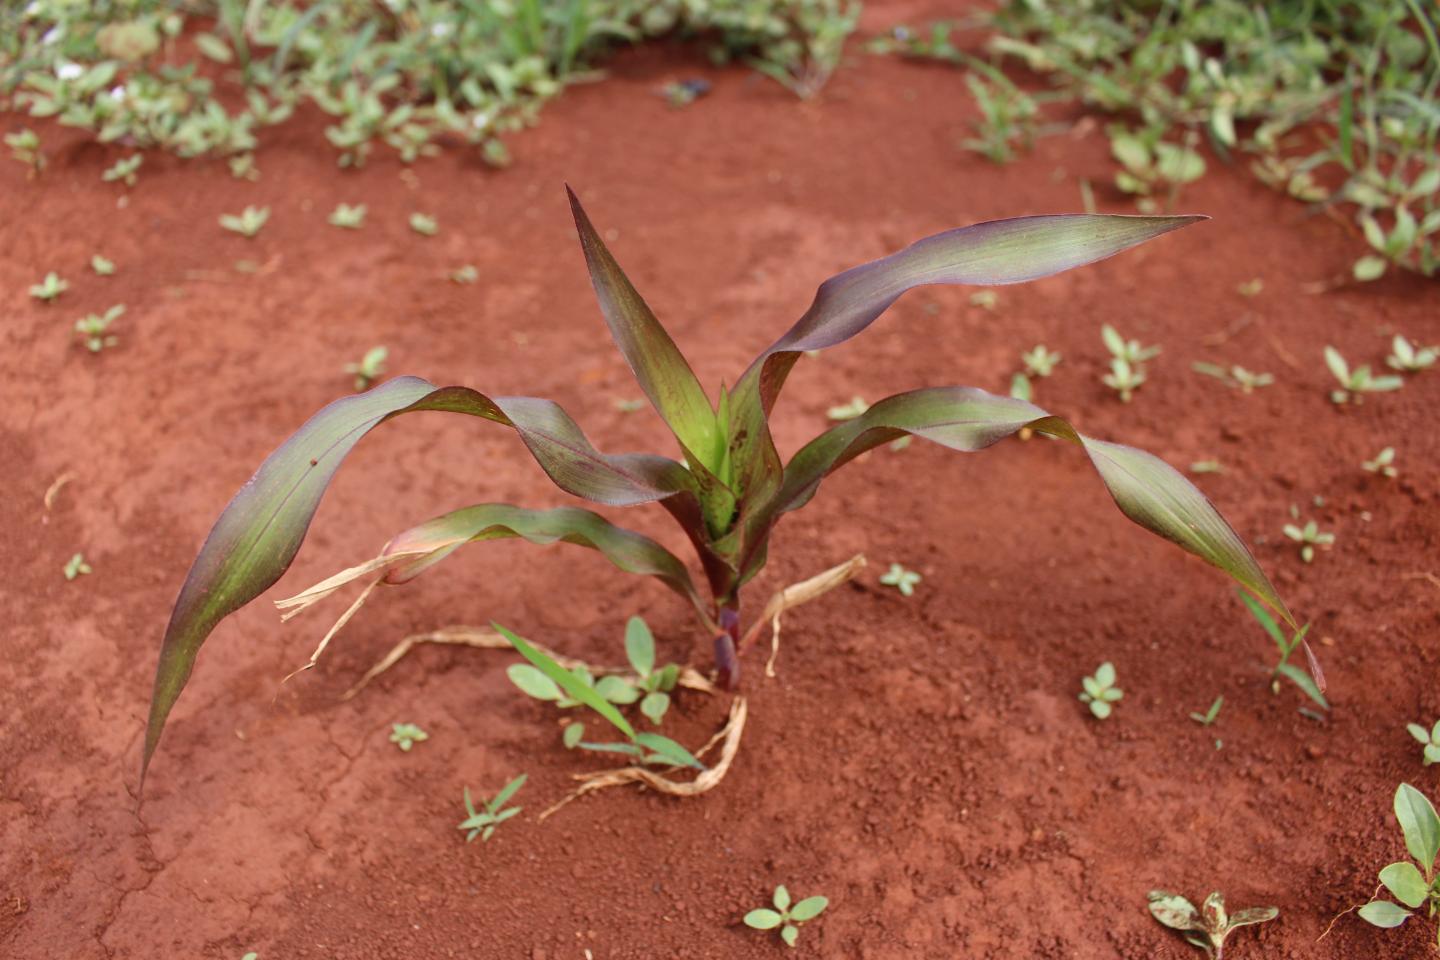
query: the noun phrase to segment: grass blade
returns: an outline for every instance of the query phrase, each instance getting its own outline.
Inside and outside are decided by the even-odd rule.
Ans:
[[[510,641],[517,651],[558,685],[568,696],[586,705],[606,719],[631,741],[636,741],[636,732],[622,714],[612,705],[599,696],[593,688],[579,681],[574,675],[522,638],[499,624],[492,622],[492,627]]]

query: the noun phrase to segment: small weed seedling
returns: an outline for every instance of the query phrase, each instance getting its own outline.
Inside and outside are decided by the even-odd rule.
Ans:
[[[1383,928],[1397,927],[1423,908],[1431,919],[1440,911],[1440,879],[1435,872],[1435,862],[1440,849],[1440,819],[1429,799],[1421,792],[1408,784],[1401,784],[1394,797],[1394,810],[1403,832],[1407,850],[1414,862],[1400,861],[1389,864],[1379,872],[1379,881],[1400,903],[1383,900],[1372,900],[1359,908],[1359,916],[1370,924]],[[1437,933],[1437,946],[1440,946],[1440,933]]]
[[[83,554],[75,553],[64,566],[63,572],[66,580],[71,581],[82,575],[87,575],[93,572],[92,568],[84,559]]]
[[[1102,376],[1102,383],[1116,392],[1122,402],[1129,403],[1135,391],[1146,382],[1147,377],[1142,368],[1133,366],[1130,362],[1120,357],[1111,357],[1111,372]]]
[[[90,263],[92,269],[95,274],[99,276],[110,276],[114,274],[116,268],[114,262],[97,253],[92,256]]]
[[[224,214],[219,219],[219,223],[222,228],[241,235],[247,238],[253,238],[259,233],[269,219],[270,211],[268,207],[257,208],[252,206],[246,206],[240,215]]]
[[[1398,469],[1393,465],[1395,457],[1395,451],[1393,447],[1386,447],[1381,450],[1373,460],[1363,461],[1361,465],[1365,471],[1379,475],[1389,479],[1395,478],[1398,474]]]
[[[5,135],[4,143],[11,148],[13,159],[30,167],[26,179],[31,179],[43,172],[46,162],[38,135],[28,129],[23,129],[15,133]]]
[[[536,685],[530,677],[511,668],[508,672],[511,680],[524,692],[539,699],[557,699],[562,707],[573,701],[588,707],[597,713],[628,739],[625,743],[596,743],[583,741],[584,723],[574,722],[566,726],[563,737],[566,748],[629,755],[642,763],[705,769],[704,765],[682,746],[669,738],[650,732],[638,733],[602,692],[602,684],[611,679],[626,684],[621,678],[606,676],[593,686],[503,626],[491,623],[494,629],[507,639],[536,669],[558,689],[552,698],[549,689]],[[627,635],[627,650],[632,646]],[[562,692],[569,700],[559,698]]]
[[[829,420],[841,422],[857,419],[862,416],[869,410],[870,406],[862,397],[855,395],[849,403],[830,407],[825,414]]]
[[[392,731],[388,741],[397,745],[402,752],[409,752],[415,744],[429,739],[428,733],[417,725],[409,723],[392,723]]]
[[[107,332],[111,324],[125,312],[125,305],[119,304],[111,307],[102,315],[91,313],[76,321],[75,330],[88,350],[93,353],[97,353],[118,343],[118,337]]]
[[[1190,718],[1203,726],[1210,726],[1214,724],[1224,703],[1223,695],[1217,697],[1207,711],[1203,714],[1196,712],[1189,713]]]
[[[1153,213],[1158,209],[1152,194],[1168,189],[1168,203],[1172,205],[1178,196],[1179,188],[1202,177],[1206,167],[1204,160],[1191,144],[1181,145],[1161,141],[1155,133],[1135,133],[1116,127],[1110,131],[1112,157],[1124,168],[1116,174],[1115,183],[1122,192],[1138,196],[1137,206],[1142,212]]]
[[[1123,698],[1123,691],[1114,685],[1116,681],[1116,672],[1113,664],[1107,661],[1099,666],[1094,675],[1082,678],[1083,691],[1079,695],[1079,699],[1088,705],[1090,711],[1097,719],[1104,720],[1112,714],[1112,704]]]
[[[1218,891],[1212,892],[1198,909],[1183,896],[1162,890],[1152,890],[1148,895],[1149,910],[1156,920],[1165,926],[1183,933],[1187,942],[1203,950],[1215,960],[1223,960],[1225,942],[1228,936],[1239,927],[1267,922],[1276,918],[1280,911],[1275,907],[1257,907],[1240,910],[1231,915],[1226,912],[1223,895]]]
[[[454,270],[450,275],[450,280],[457,285],[470,285],[476,283],[479,277],[479,271],[473,264],[465,264]]]
[[[349,205],[341,202],[328,217],[328,223],[341,229],[357,230],[362,227],[367,213],[367,208],[365,204]]]
[[[437,218],[417,212],[410,215],[409,222],[412,231],[423,236],[432,237],[438,233],[439,229]]]
[[[1437,721],[1431,729],[1427,731],[1425,727],[1414,723],[1407,724],[1407,729],[1413,738],[1423,745],[1423,764],[1427,766],[1440,762],[1440,721]]]
[[[674,662],[656,670],[655,644],[653,634],[644,619],[634,615],[627,623],[625,641],[627,657],[636,674],[629,678],[613,675],[602,676],[598,681],[583,667],[572,668],[570,672],[578,682],[594,690],[597,695],[611,704],[628,705],[640,700],[640,711],[655,724],[660,725],[670,705],[670,695],[679,680],[680,668]],[[555,702],[561,709],[581,705],[581,701],[569,697],[542,671],[528,664],[512,664],[507,672],[513,684],[529,696],[544,701]],[[566,747],[573,747],[583,735],[584,724],[572,723],[565,729]]]
[[[41,283],[33,285],[28,289],[31,297],[46,303],[52,302],[68,289],[69,284],[52,271],[46,274]]]
[[[1236,587],[1236,594],[1256,621],[1274,641],[1279,651],[1279,659],[1272,671],[1272,693],[1279,694],[1281,676],[1291,680],[1313,701],[1323,709],[1328,710],[1329,705],[1321,686],[1312,675],[1289,663],[1290,656],[1304,644],[1310,625],[1306,624],[1288,638],[1266,608],[1251,593]],[[1305,650],[1309,658],[1309,647],[1305,646]],[[1311,656],[1312,670],[1316,669]]]
[[[137,153],[127,158],[120,159],[102,173],[102,180],[106,182],[121,181],[128,187],[133,187],[138,179],[138,170],[143,162],[143,155]]]
[[[1021,358],[1025,367],[1025,371],[1030,377],[1042,378],[1050,376],[1063,357],[1060,353],[1049,351],[1043,344],[1039,344],[1029,351],[1021,354]]]
[[[458,829],[468,831],[465,842],[472,842],[478,835],[485,843],[490,839],[498,825],[520,813],[523,808],[505,806],[523,786],[527,779],[527,774],[522,774],[509,782],[492,800],[484,804],[483,810],[476,809],[467,786],[464,790],[463,800],[468,817],[458,825]]]
[[[895,587],[905,598],[913,595],[915,591],[915,585],[922,581],[923,577],[918,572],[912,571],[897,563],[892,563],[887,572],[881,575],[879,582],[883,585]]]
[[[1286,537],[1300,544],[1300,554],[1302,561],[1308,564],[1313,562],[1316,546],[1328,549],[1335,541],[1335,534],[1327,532],[1321,532],[1316,521],[1310,520],[1302,527],[1292,523],[1284,526],[1283,531]]]
[[[1256,389],[1274,384],[1274,376],[1268,373],[1256,373],[1238,365],[1233,365],[1227,369],[1218,365],[1201,362],[1196,362],[1191,365],[1194,371],[1220,380],[1230,387],[1240,389],[1242,393],[1252,394]]]
[[[775,888],[772,900],[774,909],[762,908],[750,911],[743,919],[744,924],[754,929],[766,931],[779,928],[781,939],[790,947],[795,947],[799,932],[798,925],[819,916],[828,906],[828,899],[823,896],[812,896],[792,904],[790,895],[784,884]]]
[[[1349,402],[1352,398],[1356,404],[1363,402],[1363,394],[1367,393],[1399,390],[1404,384],[1403,378],[1393,375],[1373,376],[1369,365],[1361,365],[1352,371],[1343,356],[1332,346],[1326,346],[1324,355],[1327,366],[1341,386],[1330,394],[1331,401],[1337,405]]]
[[[660,725],[670,705],[670,694],[679,679],[679,665],[671,663],[657,671],[655,644],[653,634],[644,619],[638,616],[632,616],[627,623],[625,641],[627,659],[636,673],[636,680],[630,684],[637,694],[643,693],[639,709],[653,724]]]
[[[1191,463],[1190,468],[1191,472],[1197,474],[1219,474],[1224,472],[1224,467],[1220,461],[1211,459],[1213,460],[1196,461]]]
[[[255,162],[253,153],[243,153],[229,158],[227,164],[231,174],[234,179],[254,182],[259,180],[261,173]]]
[[[372,384],[384,374],[386,361],[388,357],[388,349],[383,346],[376,346],[367,351],[358,363],[350,363],[346,365],[345,372],[355,376],[355,391],[363,391],[368,390]]]
[[[1388,366],[1398,371],[1414,373],[1431,368],[1440,358],[1440,346],[1418,348],[1413,345],[1403,336],[1397,334],[1392,340],[1392,351],[1386,361]]]
[[[1104,324],[1101,331],[1102,340],[1113,358],[1120,359],[1135,367],[1141,367],[1145,363],[1159,355],[1162,351],[1158,345],[1150,346],[1142,346],[1138,340],[1133,339],[1127,340],[1112,326]]]

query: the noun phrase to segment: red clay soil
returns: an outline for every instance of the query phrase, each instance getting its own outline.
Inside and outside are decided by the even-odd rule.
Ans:
[[[878,450],[828,481],[811,508],[783,523],[749,603],[863,550],[872,566],[857,582],[789,616],[776,681],[749,657],[750,724],[729,778],[702,799],[674,800],[626,787],[579,800],[542,824],[533,818],[597,761],[561,748],[554,712],[513,690],[504,653],[423,648],[350,703],[335,698],[403,634],[495,618],[540,641],[600,663],[619,659],[624,618],[647,616],[667,658],[709,665],[708,644],[668,590],[618,574],[592,553],[505,543],[469,549],[405,589],[384,592],[346,629],[319,668],[281,687],[344,602],[281,626],[270,603],[370,554],[397,529],[469,502],[563,503],[510,433],[477,421],[426,415],[366,439],[340,473],[295,567],[271,593],[218,629],[170,723],[137,815],[138,752],[159,638],[182,577],[216,514],[264,456],[313,411],[351,387],[342,365],[385,343],[393,372],[560,400],[604,450],[670,449],[658,418],[615,407],[641,395],[606,339],[561,189],[572,182],[624,265],[710,385],[736,373],[804,309],[821,278],[951,225],[1080,207],[1077,177],[1109,182],[1103,134],[1048,138],[1024,161],[998,168],[957,148],[972,108],[959,73],[865,56],[858,47],[820,100],[803,104],[753,73],[710,70],[693,50],[654,48],[620,57],[606,83],[573,88],[513,145],[519,162],[500,173],[457,151],[407,170],[382,157],[360,172],[338,172],[312,117],[264,148],[259,183],[233,181],[222,163],[149,159],[132,191],[99,179],[119,152],[46,127],[54,164],[38,182],[0,162],[0,448],[7,471],[0,521],[9,534],[0,711],[0,956],[19,958],[485,958],[773,958],[786,948],[739,922],[779,882],[833,905],[802,931],[799,955],[851,958],[1189,958],[1199,954],[1148,916],[1147,890],[1225,891],[1232,907],[1277,904],[1280,920],[1236,935],[1230,957],[1427,957],[1425,922],[1382,933],[1347,915],[1317,944],[1331,917],[1371,895],[1376,870],[1404,854],[1390,799],[1402,780],[1438,793],[1403,725],[1440,717],[1435,645],[1440,608],[1439,370],[1358,406],[1334,407],[1320,351],[1330,342],[1354,362],[1382,363],[1392,333],[1440,342],[1437,287],[1408,276],[1315,296],[1305,286],[1345,271],[1358,246],[1346,228],[1221,167],[1185,193],[1183,206],[1215,219],[1099,265],[1012,289],[985,310],[961,287],[916,291],[857,342],[800,364],[776,415],[784,451],[823,428],[828,405],[924,385],[973,384],[1003,391],[1022,351],[1041,341],[1065,357],[1036,400],[1095,435],[1142,445],[1179,465],[1217,457],[1226,472],[1196,478],[1243,534],[1317,640],[1335,709],[1317,721],[1296,689],[1269,690],[1274,650],[1215,571],[1125,521],[1075,448],[1016,440],[969,458],[924,445]],[[1165,350],[1129,406],[1101,386],[1103,321]],[[487,795],[522,771],[524,812],[486,844],[462,842],[461,788]],[[1095,722],[1076,698],[1080,678],[1108,658],[1127,694],[1109,722]],[[725,699],[683,694],[665,731],[696,745],[724,720]],[[117,347],[92,356],[71,339],[75,318],[124,302]],[[1293,502],[1338,538],[1307,567],[1280,532]],[[1199,360],[1274,372],[1277,383],[1249,397],[1189,370]],[[709,77],[714,93],[678,111],[655,94],[668,78]],[[254,241],[219,230],[217,216],[268,204],[272,221]],[[876,581],[892,560],[925,575],[910,600]],[[621,519],[683,549],[658,508],[635,508]],[[340,232],[324,222],[339,201],[370,206],[364,230]],[[406,755],[387,742],[391,722],[417,722],[431,737]],[[1359,468],[1387,444],[1397,448],[1400,478],[1387,482]],[[51,306],[26,296],[48,269],[72,283]],[[413,210],[438,215],[441,233],[427,240],[406,226]],[[1213,729],[1187,719],[1220,694],[1227,701]],[[61,567],[80,550],[95,572],[67,583]],[[95,251],[119,264],[109,279],[86,268]],[[480,270],[471,287],[446,279],[465,262]],[[1105,210],[1134,209],[1101,190]]]

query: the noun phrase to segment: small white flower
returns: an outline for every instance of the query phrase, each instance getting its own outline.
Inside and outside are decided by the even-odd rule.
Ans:
[[[85,72],[85,68],[77,63],[66,61],[62,61],[56,65],[56,74],[59,79],[64,80],[73,80],[83,76]]]
[[[58,42],[64,36],[64,27],[57,25],[45,33],[42,38],[43,45],[52,45]]]
[[[472,125],[478,130],[483,130],[489,127],[493,118],[492,111],[487,110],[478,112],[472,116]]]
[[[448,22],[436,22],[431,27],[431,35],[436,38],[444,38],[453,32],[453,25]]]
[[[41,8],[40,0],[32,0],[25,9],[24,13],[27,18],[33,18],[39,15]]]
[[[112,88],[110,92],[110,97],[117,102],[123,102],[126,98],[126,90],[123,84]]]

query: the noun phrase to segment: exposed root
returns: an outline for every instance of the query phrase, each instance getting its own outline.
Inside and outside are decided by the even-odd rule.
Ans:
[[[1401,579],[1408,581],[1417,580],[1426,581],[1440,589],[1440,576],[1428,571],[1419,571],[1403,574]]]
[[[727,774],[738,751],[747,716],[747,700],[742,696],[736,696],[732,702],[729,718],[725,726],[695,755],[700,758],[717,744],[722,744],[718,763],[702,771],[693,781],[675,781],[639,766],[574,775],[581,784],[573,792],[541,813],[537,819],[543,821],[570,802],[585,794],[605,788],[633,783],[640,783],[666,795],[681,797],[694,797],[709,791],[718,785]]]
[[[426,633],[408,636],[401,641],[363,675],[361,679],[340,697],[342,701],[351,699],[379,675],[385,672],[406,656],[417,645],[427,643],[456,645],[482,649],[514,650],[509,641],[493,630],[463,626],[453,626]],[[633,672],[629,667],[598,667],[556,652],[538,644],[532,644],[567,669],[583,666],[596,676],[611,674],[629,674]],[[714,693],[716,688],[709,680],[692,668],[686,667],[681,672],[677,682],[679,686],[707,693]],[[324,647],[323,642],[316,652],[316,657]],[[343,620],[334,629],[344,624]]]
[[[59,475],[46,490],[43,497],[43,504],[46,512],[49,512],[53,507],[54,502],[61,489],[74,478],[74,474],[67,471]]]
[[[774,666],[778,656],[781,631],[781,616],[785,611],[815,599],[854,578],[866,565],[864,554],[858,554],[849,560],[808,579],[785,588],[775,593],[767,603],[761,615],[742,638],[738,652],[742,652],[754,642],[768,620],[772,629],[771,653],[766,665],[765,674],[769,679],[776,676]]]

